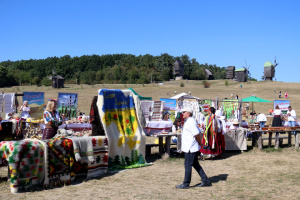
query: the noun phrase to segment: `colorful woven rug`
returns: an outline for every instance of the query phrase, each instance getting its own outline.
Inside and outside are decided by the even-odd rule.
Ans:
[[[142,113],[139,100],[130,90],[114,90],[102,89],[98,91],[98,99],[97,104],[99,112],[108,141],[109,155],[108,161],[110,169],[121,169],[142,166],[145,164],[145,134],[142,128],[141,122],[145,119],[139,119]],[[136,108],[140,109],[137,115]]]
[[[46,140],[45,142],[47,143],[48,149],[48,164],[46,164],[45,170],[47,170],[47,176],[45,176],[44,187],[47,188],[52,187],[61,186],[65,184],[70,184],[71,180],[71,175],[75,177],[74,170],[74,162],[73,145],[71,140],[66,138],[56,138],[54,139]]]
[[[94,154],[94,162],[88,162],[88,168],[87,179],[100,176],[101,175],[107,173],[108,165],[108,141],[106,136],[92,136],[94,137],[90,137],[92,141]]]
[[[39,183],[43,178],[44,173],[45,147],[43,143],[37,140],[23,140],[19,141],[10,141],[0,142],[0,157],[4,158],[8,161],[11,179],[11,193],[17,193],[19,188],[26,188]]]

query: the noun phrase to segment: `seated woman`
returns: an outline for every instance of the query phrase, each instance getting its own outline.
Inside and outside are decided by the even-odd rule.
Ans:
[[[165,111],[162,118],[163,121],[171,121],[173,120],[169,119],[170,113],[169,111]]]
[[[178,134],[176,138],[176,136],[172,136],[172,142],[177,143],[177,152],[180,153],[181,153],[181,135],[183,127],[182,127],[180,118],[176,118],[174,122],[172,127],[172,131],[173,133],[177,133]]]
[[[183,128],[181,124],[181,120],[178,118],[176,118],[173,124],[172,128],[172,132],[175,133],[181,133],[182,132],[182,128]]]

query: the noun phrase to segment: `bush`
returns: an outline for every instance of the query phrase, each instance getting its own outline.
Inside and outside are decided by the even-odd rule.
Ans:
[[[204,80],[205,81],[202,81],[203,86],[204,84],[204,88],[209,88],[210,87],[210,83],[209,82]]]
[[[42,85],[47,86],[51,86],[52,84],[52,79],[49,79],[49,77],[44,77],[41,82]]]
[[[229,85],[228,80],[225,80],[225,86],[228,86]]]
[[[183,82],[181,82],[180,85],[180,87],[184,87],[185,86]]]

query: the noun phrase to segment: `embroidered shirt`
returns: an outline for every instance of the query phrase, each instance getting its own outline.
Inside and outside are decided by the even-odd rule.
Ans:
[[[44,111],[44,116],[43,114],[44,122],[45,124],[49,124],[55,127],[57,127],[62,124],[62,120],[57,111],[52,112],[46,111]]]

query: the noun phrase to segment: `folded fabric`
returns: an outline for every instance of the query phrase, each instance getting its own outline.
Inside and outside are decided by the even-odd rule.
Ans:
[[[73,147],[74,151],[75,159],[77,162],[87,163],[88,161],[93,162],[94,160],[94,154],[92,142],[91,138],[87,136],[82,136],[84,137],[68,137],[68,139],[71,139],[73,143]]]

